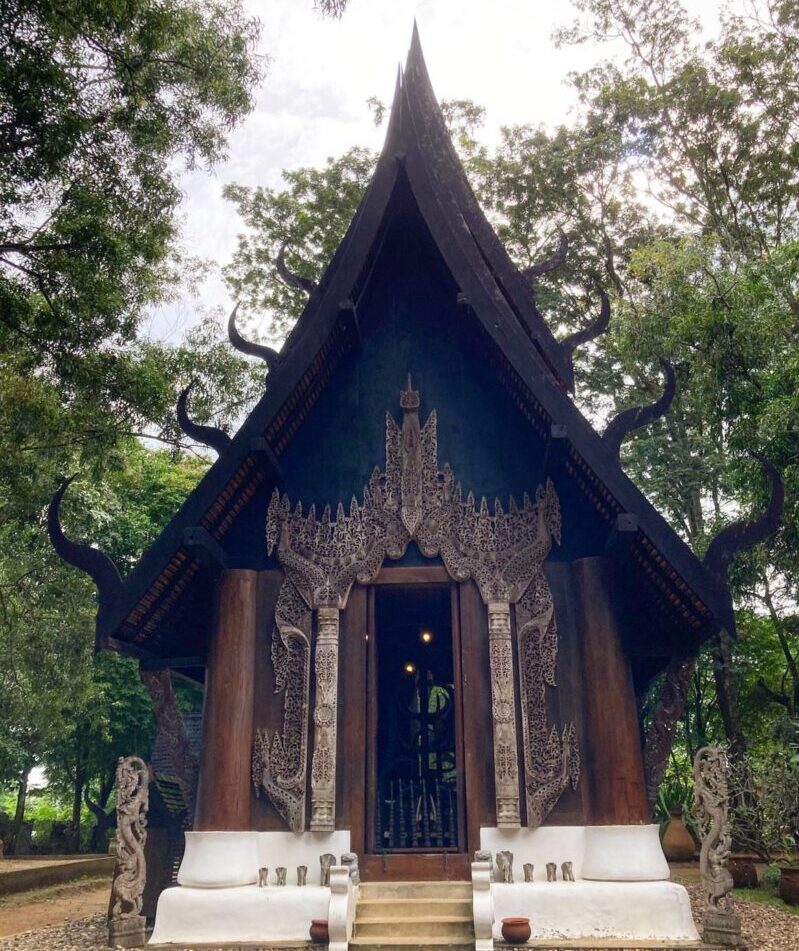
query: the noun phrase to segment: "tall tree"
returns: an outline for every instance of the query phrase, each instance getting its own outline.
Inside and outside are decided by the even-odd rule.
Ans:
[[[713,529],[730,516],[730,503],[757,504],[765,491],[740,453],[757,448],[775,460],[788,474],[787,533],[795,538],[797,486],[793,464],[798,451],[796,258],[799,253],[799,184],[797,50],[799,46],[799,10],[785,0],[756,0],[746,18],[726,7],[718,36],[700,46],[698,28],[679,3],[664,6],[651,0],[576,0],[586,20],[561,34],[561,42],[620,41],[625,53],[574,78],[590,126],[618,139],[628,168],[648,182],[647,191],[671,231],[664,239],[635,251],[607,352],[627,373],[663,354],[678,365],[682,393],[664,424],[634,440],[626,460],[700,551]],[[714,648],[716,690],[730,744],[740,752],[745,746],[730,637],[723,631]],[[779,542],[772,549],[766,574],[781,575],[796,594],[798,580]],[[795,652],[785,654],[790,669]],[[745,580],[738,572],[739,592]]]

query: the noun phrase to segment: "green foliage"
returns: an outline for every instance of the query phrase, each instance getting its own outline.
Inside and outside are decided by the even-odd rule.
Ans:
[[[329,159],[322,169],[303,168],[283,173],[285,189],[230,185],[225,188],[225,197],[235,205],[247,229],[239,238],[234,260],[225,273],[231,292],[251,310],[271,312],[272,318],[268,337],[272,340],[283,338],[305,306],[308,297],[302,290],[287,285],[277,276],[276,260],[282,244],[287,244],[286,263],[290,270],[317,281],[340,243],[355,213],[374,167],[376,156],[368,150],[354,147],[338,159]]]
[[[781,875],[781,871],[779,866],[775,864],[769,864],[764,869],[761,875],[761,885],[763,889],[773,894],[777,894],[779,887]]]
[[[734,840],[738,846],[753,851],[768,862],[785,862],[791,865],[795,860],[799,843],[799,747],[789,746],[784,748],[773,747],[763,756],[747,755],[731,764],[730,786],[732,807],[730,817]]]

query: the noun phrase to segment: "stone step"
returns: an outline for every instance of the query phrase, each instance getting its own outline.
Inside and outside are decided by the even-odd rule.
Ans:
[[[410,917],[462,916],[471,919],[473,912],[471,898],[440,898],[436,899],[422,898],[394,898],[367,899],[360,898],[357,904],[356,921],[381,919],[404,920]]]
[[[369,937],[353,937],[348,944],[352,948],[357,948],[361,951],[406,951],[411,948],[433,948],[437,951],[474,951],[474,939],[466,940],[455,940],[446,937],[436,938],[431,938],[420,941],[418,937],[401,938],[395,937],[383,939],[377,939]]]
[[[412,882],[373,882],[361,883],[359,894],[360,898],[368,900],[387,899],[439,899],[452,898],[471,899],[472,889],[470,882],[458,882],[414,881]]]
[[[356,937],[368,937],[375,941],[394,941],[397,937],[408,938],[414,937],[421,946],[431,938],[448,938],[454,942],[473,940],[473,922],[471,917],[460,916],[412,917],[410,915],[401,922],[393,918],[384,918],[368,920],[355,920],[354,933]]]

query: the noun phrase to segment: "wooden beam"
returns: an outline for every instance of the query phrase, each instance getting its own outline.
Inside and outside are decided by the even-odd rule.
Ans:
[[[425,565],[423,566],[406,566],[386,567],[382,568],[378,575],[371,583],[376,585],[395,584],[413,585],[418,584],[452,584],[452,579],[443,565]]]
[[[222,547],[204,527],[194,526],[184,529],[182,537],[183,546],[196,558],[208,567],[217,568],[225,568],[228,562],[228,556]]]
[[[639,524],[637,516],[631,513],[620,513],[617,517],[606,542],[605,553],[616,555],[626,553],[632,545],[639,531]]]
[[[143,671],[150,671],[167,669],[176,670],[183,668],[204,667],[207,660],[203,656],[197,655],[195,656],[171,657],[150,657],[142,659],[140,663],[140,669]]]
[[[260,458],[268,467],[277,482],[282,482],[282,470],[276,455],[267,439],[263,437],[255,437],[250,440],[250,452]]]
[[[140,660],[151,658],[155,656],[149,651],[135,644],[115,638],[111,636],[106,636],[98,639],[97,644],[97,650],[106,649],[115,651]]]
[[[362,339],[359,320],[356,305],[352,299],[345,299],[339,303],[339,316],[343,321],[348,332],[356,342],[356,347],[359,352],[362,348]]]
[[[568,436],[567,427],[562,424],[552,424],[546,446],[543,467],[544,478],[552,476],[561,466],[562,462],[565,458],[568,450]]]

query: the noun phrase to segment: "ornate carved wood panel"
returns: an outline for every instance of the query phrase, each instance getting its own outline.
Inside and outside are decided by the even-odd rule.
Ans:
[[[263,790],[278,812],[293,831],[299,833],[304,830],[305,808],[309,694],[311,612],[290,580],[286,578],[279,591],[272,637],[271,657],[275,675],[275,692],[284,692],[284,715],[282,732],[261,730],[255,733],[252,775],[256,796]]]
[[[289,498],[275,490],[268,509],[266,529],[268,552],[275,550],[286,575],[276,616],[277,641],[273,641],[273,663],[284,665],[284,677],[278,678],[286,690],[286,714],[283,733],[269,737],[261,730],[256,737],[253,776],[257,789],[263,788],[292,828],[303,829],[308,696],[309,612],[318,611],[314,753],[311,774],[313,830],[335,828],[335,761],[338,612],[345,608],[352,584],[372,582],[386,558],[399,559],[413,539],[426,557],[441,556],[449,576],[458,581],[474,579],[489,612],[498,825],[519,825],[518,753],[515,722],[516,705],[509,606],[520,601],[532,585],[535,595],[526,612],[525,647],[519,658],[528,671],[524,707],[528,802],[534,802],[534,817],[545,816],[569,781],[576,784],[580,769],[575,728],[569,724],[560,736],[547,730],[543,686],[557,648],[557,635],[542,567],[554,539],[560,541],[561,518],[557,496],[550,480],[537,490],[535,504],[526,494],[520,507],[511,496],[507,513],[497,498],[491,514],[485,497],[477,505],[471,492],[465,499],[449,465],[439,469],[436,412],[432,412],[422,427],[419,420],[420,397],[409,379],[399,398],[404,417],[400,426],[389,412],[386,417],[386,471],[375,468],[360,502],[353,497],[348,512],[340,502],[333,518],[329,505],[318,518],[314,506],[305,515],[300,502],[292,509]],[[549,660],[539,665],[543,673],[536,680],[533,657],[541,646],[549,651]],[[287,637],[297,643],[296,662],[289,666]],[[536,643],[539,620],[546,616],[545,630]],[[560,778],[566,761],[565,782]]]

